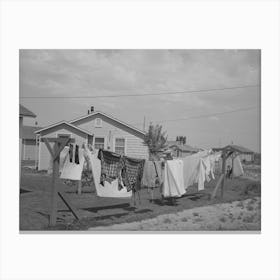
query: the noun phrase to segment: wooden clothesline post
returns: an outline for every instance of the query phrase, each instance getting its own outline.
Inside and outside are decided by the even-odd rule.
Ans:
[[[41,141],[45,143],[48,150],[52,158],[53,164],[52,184],[51,197],[50,221],[50,225],[53,226],[56,224],[57,216],[57,203],[58,195],[70,211],[71,211],[75,218],[79,220],[79,217],[76,210],[66,196],[66,195],[62,190],[58,188],[59,168],[60,153],[67,144],[75,142],[75,140],[70,138],[71,137],[65,138],[67,137],[60,137],[56,138],[41,138]],[[54,147],[52,148],[50,144],[50,143],[54,143]]]

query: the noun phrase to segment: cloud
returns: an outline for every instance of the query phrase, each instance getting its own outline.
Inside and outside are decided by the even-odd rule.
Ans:
[[[20,50],[20,96],[84,96],[153,93],[206,89],[258,84],[260,83],[260,51],[256,50]],[[142,121],[145,115],[148,119],[174,119],[187,117],[191,115],[211,114],[217,112],[222,112],[230,108],[246,107],[258,103],[258,88],[231,90],[213,93],[164,95],[146,97],[125,97],[109,99],[78,99],[58,100],[52,101],[64,105],[63,112],[65,118],[72,119],[72,115],[84,114],[90,105],[94,105],[97,110],[103,110],[131,123],[137,123]],[[30,100],[30,106],[44,112],[41,123],[47,123],[51,120],[46,116],[53,110],[51,119],[56,118],[57,122],[61,118],[61,106],[57,106],[60,110],[56,111],[51,105],[51,101],[40,100],[34,101]],[[172,131],[179,128],[179,124],[164,124]],[[187,126],[182,124],[180,128],[188,133]],[[218,120],[214,117],[209,119],[214,122]]]

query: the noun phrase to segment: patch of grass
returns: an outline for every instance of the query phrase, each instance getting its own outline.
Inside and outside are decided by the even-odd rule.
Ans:
[[[254,220],[254,215],[252,215],[250,216],[244,217],[243,222],[248,223],[252,223]]]

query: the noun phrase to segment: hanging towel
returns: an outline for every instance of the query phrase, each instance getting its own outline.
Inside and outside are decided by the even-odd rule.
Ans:
[[[97,196],[102,197],[124,198],[130,198],[132,195],[132,191],[128,192],[125,188],[121,188],[123,189],[119,190],[119,184],[118,179],[113,180],[111,183],[107,181],[104,181],[104,186],[100,184],[101,168],[101,161],[98,157],[98,150],[91,152],[86,148],[85,150],[86,156],[90,163],[90,167],[92,171],[94,183],[96,190]]]
[[[78,164],[73,161],[71,163],[70,158],[70,151],[67,155],[62,170],[60,177],[62,179],[77,180],[81,180],[82,173],[85,159],[84,156],[84,151],[83,149],[79,149],[78,155],[79,159],[79,164]]]
[[[184,184],[183,169],[183,161],[179,159],[175,159],[177,160],[167,160],[165,165],[164,174],[164,181],[162,193],[164,197],[181,197],[185,192]]]

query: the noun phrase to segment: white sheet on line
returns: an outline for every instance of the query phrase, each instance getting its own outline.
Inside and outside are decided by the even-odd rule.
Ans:
[[[177,160],[167,160],[165,165],[164,174],[163,195],[165,197],[178,197],[182,196],[185,192],[184,184],[183,167],[183,161],[179,159],[175,159]]]

